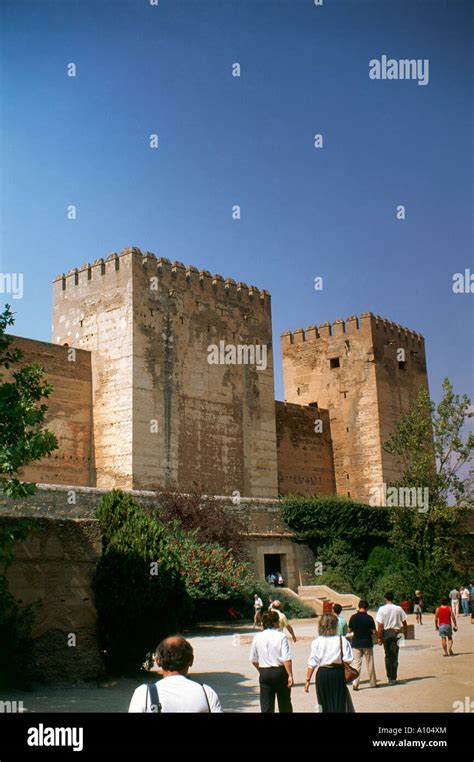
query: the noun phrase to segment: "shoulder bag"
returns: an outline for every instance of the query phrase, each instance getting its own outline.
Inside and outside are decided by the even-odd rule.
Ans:
[[[344,674],[344,679],[346,684],[349,684],[355,680],[359,675],[359,671],[352,667],[349,663],[344,661],[343,657],[343,653],[342,636],[340,636],[341,660],[343,666]]]

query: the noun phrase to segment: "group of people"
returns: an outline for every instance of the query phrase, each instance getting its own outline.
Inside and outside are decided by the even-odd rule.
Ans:
[[[385,594],[385,604],[379,608],[375,620],[368,613],[369,603],[363,599],[359,601],[357,613],[351,616],[348,623],[341,615],[342,607],[334,603],[331,613],[323,614],[319,622],[319,635],[312,641],[308,662],[304,692],[308,692],[313,672],[317,668],[315,683],[318,704],[321,712],[353,712],[354,708],[347,686],[350,680],[354,691],[359,690],[360,674],[362,663],[365,659],[371,687],[376,688],[377,684],[373,654],[374,642],[384,646],[386,670],[389,684],[395,684],[397,680],[399,639],[408,635],[407,616],[403,609],[394,603],[394,595],[390,591]],[[277,699],[279,712],[292,712],[291,688],[294,683],[290,647],[277,613],[274,601],[272,607],[262,615],[263,631],[254,636],[249,659],[259,672],[261,712],[274,712]],[[346,675],[348,666],[350,674]]]
[[[277,572],[272,572],[267,575],[266,580],[268,583],[276,587],[284,587],[284,579],[280,571],[275,571]]]
[[[268,600],[268,611],[272,610],[276,612],[278,617],[278,628],[281,633],[286,629],[290,634],[294,642],[296,642],[296,637],[293,629],[289,623],[286,616],[281,609],[281,602],[270,597]],[[253,623],[254,629],[257,627],[261,627],[263,623],[263,610],[264,606],[262,600],[258,594],[254,594],[254,618]]]
[[[357,612],[351,616],[348,622],[341,616],[342,606],[334,603],[331,613],[325,613],[320,617],[318,635],[311,643],[304,689],[308,694],[313,673],[317,668],[315,686],[319,712],[340,713],[355,712],[348,685],[358,692],[362,665],[365,661],[371,688],[377,688],[373,649],[375,644],[383,645],[385,654],[385,668],[389,686],[397,683],[400,639],[408,636],[407,615],[403,608],[395,604],[393,591],[385,593],[385,603],[378,609],[375,619],[368,613],[368,602],[360,599]],[[161,668],[163,680],[142,684],[134,691],[128,712],[223,712],[217,693],[210,686],[190,680],[187,676],[194,659],[192,645],[181,636],[171,636],[160,643],[155,656],[156,665]],[[292,713],[291,690],[294,684],[292,655],[285,629],[296,643],[296,634],[282,611],[280,601],[270,599],[266,611],[259,595],[254,595],[254,625],[263,628],[253,637],[249,658],[259,675],[261,713],[274,713],[277,700],[279,712]],[[442,600],[435,612],[435,626],[440,635],[444,657],[453,655],[453,631],[457,630],[455,601],[460,601],[452,592]],[[473,584],[470,589],[471,615],[474,623]],[[414,614],[422,614],[422,603],[418,602],[421,611],[414,610]],[[421,592],[416,590],[418,599],[422,601]]]
[[[451,607],[454,614],[456,616],[460,615],[460,608],[461,606],[463,616],[469,616],[469,614],[474,615],[474,581],[471,581],[470,585],[463,585],[459,587],[454,587],[449,594],[449,598],[451,602]]]

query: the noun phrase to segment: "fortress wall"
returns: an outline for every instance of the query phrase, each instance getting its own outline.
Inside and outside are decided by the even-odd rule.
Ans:
[[[276,415],[279,495],[294,493],[309,495],[335,494],[335,480],[329,414],[327,410],[276,401]],[[315,420],[321,421],[322,432],[315,432]]]
[[[26,481],[43,482],[50,482],[54,484],[74,484],[82,486],[94,485],[95,479],[93,456],[93,425],[91,357],[89,352],[80,349],[71,354],[66,347],[15,336],[13,346],[22,350],[23,356],[19,364],[14,364],[5,373],[5,380],[11,380],[11,374],[24,365],[35,362],[43,366],[46,373],[46,380],[52,384],[53,392],[47,400],[46,427],[57,436],[59,447],[51,455],[23,468],[19,477]]]
[[[70,681],[99,677],[103,669],[97,633],[97,616],[93,598],[92,581],[96,565],[101,553],[101,540],[98,522],[90,519],[47,518],[37,514],[35,531],[24,541],[15,544],[15,559],[7,573],[9,588],[19,608],[29,604],[35,604],[33,626],[33,651],[25,657],[25,665],[34,679],[47,682]],[[6,526],[15,519],[6,514],[2,504],[0,529]]]

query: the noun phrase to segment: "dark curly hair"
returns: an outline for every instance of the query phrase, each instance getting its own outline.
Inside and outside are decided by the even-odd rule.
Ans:
[[[192,663],[194,654],[191,644],[182,636],[172,636],[161,641],[156,650],[155,656],[156,656],[162,669],[167,672],[185,672]]]

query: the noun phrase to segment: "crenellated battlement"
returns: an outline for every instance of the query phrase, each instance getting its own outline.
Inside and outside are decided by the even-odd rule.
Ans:
[[[79,267],[58,275],[54,278],[53,283],[60,285],[60,291],[67,291],[88,281],[95,281],[120,271],[124,258],[134,258],[149,279],[155,278],[166,288],[171,291],[190,289],[194,289],[198,292],[206,292],[222,298],[234,296],[239,300],[246,302],[250,305],[254,304],[269,305],[271,297],[269,291],[241,282],[237,282],[231,278],[225,278],[218,274],[212,274],[206,270],[199,271],[196,267],[177,261],[172,262],[164,257],[158,257],[150,251],[141,252],[136,246],[123,249],[119,254],[114,252],[105,259],[101,258],[96,260],[92,263],[86,263]]]
[[[423,336],[418,332],[411,330],[373,313],[365,312],[359,316],[351,315],[345,321],[339,318],[332,322],[324,322],[317,326],[313,324],[304,329],[300,327],[292,331],[286,331],[281,334],[281,340],[282,346],[314,341],[321,339],[335,338],[343,336],[371,336],[375,338],[385,337],[398,341],[420,345],[424,342]]]

